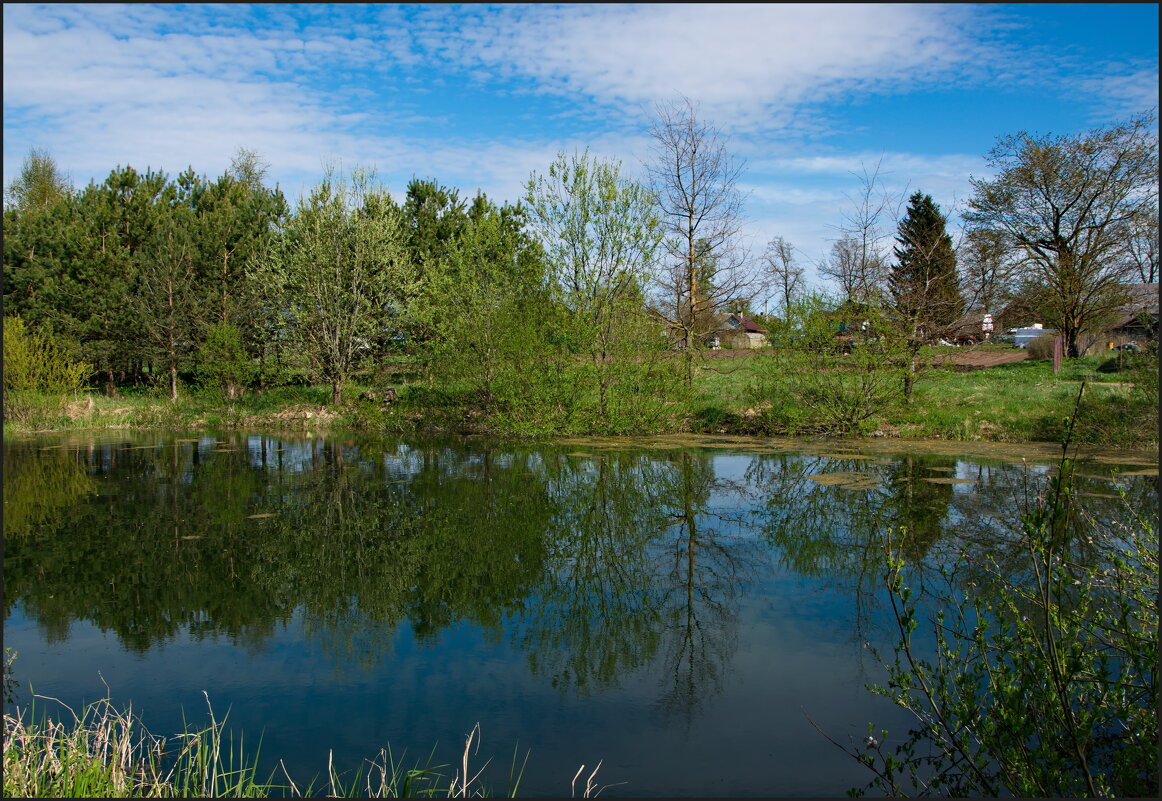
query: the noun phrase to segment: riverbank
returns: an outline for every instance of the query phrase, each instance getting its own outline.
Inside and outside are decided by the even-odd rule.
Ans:
[[[1086,386],[1074,432],[1075,443],[1143,449],[1157,445],[1158,417],[1157,362],[1125,365],[1122,371],[1112,370],[1110,357],[1090,357],[1066,362],[1056,375],[1047,361],[1022,360],[972,370],[949,359],[920,375],[911,404],[888,392],[862,399],[856,391],[845,403],[863,403],[865,416],[856,425],[840,426],[825,404],[804,403],[802,386],[791,386],[792,378],[811,368],[765,351],[728,358],[707,359],[698,365],[692,387],[679,390],[649,422],[611,431],[590,416],[573,419],[559,414],[547,423],[533,412],[514,413],[470,390],[384,371],[364,374],[346,387],[343,401],[333,405],[329,386],[284,386],[228,399],[211,390],[187,390],[174,402],[146,388],[125,390],[116,398],[97,393],[61,401],[45,399],[20,421],[5,420],[5,436],[54,431],[163,428],[188,430],[273,428],[294,430],[343,429],[405,433],[455,433],[545,439],[569,435],[691,433],[773,436],[858,436],[890,439],[1014,443],[1059,441],[1083,381]]]

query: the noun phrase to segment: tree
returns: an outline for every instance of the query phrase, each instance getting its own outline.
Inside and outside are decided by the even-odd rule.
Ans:
[[[632,360],[640,350],[641,319],[644,315],[643,291],[663,233],[648,189],[620,174],[620,163],[597,160],[586,151],[569,156],[560,152],[546,175],[531,175],[526,194],[530,221],[544,249],[546,260],[570,317],[568,331],[573,349],[587,354],[595,372],[599,399],[599,424],[608,421],[609,394],[618,374],[610,363],[621,356]]]
[[[898,246],[893,250],[896,260],[890,271],[887,282],[891,301],[891,309],[898,331],[902,336],[908,364],[904,374],[904,397],[909,403],[912,399],[914,383],[919,366],[919,354],[922,347],[947,331],[962,316],[964,304],[960,291],[952,240],[946,231],[946,221],[932,197],[917,191],[911,196],[905,217],[899,224],[897,238]]]
[[[1013,249],[1002,232],[984,228],[972,228],[967,231],[957,253],[963,290],[968,308],[985,313],[997,312],[1014,294],[1018,265],[1013,256]]]
[[[169,395],[172,401],[178,398],[178,361],[187,356],[199,326],[202,307],[198,302],[195,250],[193,197],[201,183],[191,169],[180,175],[176,183],[163,180],[161,194],[148,210],[153,217],[150,233],[135,254],[135,283],[130,304],[136,315],[139,331],[140,356],[165,364],[168,375]]]
[[[793,304],[804,289],[804,270],[795,264],[794,247],[783,236],[775,236],[768,243],[764,257],[768,272],[773,280],[779,306],[785,319]]]
[[[251,272],[251,280],[278,286],[276,296],[285,308],[292,337],[310,359],[317,375],[332,385],[332,403],[340,403],[343,384],[369,347],[370,341],[384,329],[390,308],[406,292],[412,272],[404,260],[398,215],[386,192],[373,183],[373,173],[356,169],[349,179],[329,167],[322,181],[300,200],[297,208],[268,257]]]
[[[264,181],[270,166],[269,162],[255,150],[239,146],[231,160],[231,166],[227,173],[230,177],[250,190],[257,191],[264,189]]]
[[[1139,279],[1143,283],[1158,283],[1159,216],[1157,202],[1151,207],[1144,208],[1134,218],[1131,230],[1131,237],[1127,245],[1128,255],[1135,272],[1134,277]]]
[[[861,181],[858,196],[849,199],[853,205],[838,228],[841,236],[833,246],[831,261],[819,265],[820,273],[838,282],[845,299],[858,304],[873,304],[879,302],[884,289],[888,268],[888,262],[884,250],[885,231],[884,224],[889,215],[893,220],[900,201],[884,188],[880,177],[881,161],[871,171],[863,165],[861,174],[852,174]]]
[[[1061,331],[1070,357],[1078,357],[1080,335],[1099,326],[1122,302],[1121,286],[1133,269],[1126,254],[1135,218],[1157,204],[1158,153],[1153,114],[1148,114],[1072,136],[1034,136],[1026,132],[1001,137],[986,159],[999,172],[993,180],[970,178],[974,191],[965,217],[968,223],[1003,231],[1023,256],[1031,281],[1043,287],[1045,322]]]
[[[417,328],[433,332],[425,347],[433,375],[470,386],[486,410],[501,415],[529,400],[531,377],[537,365],[553,356],[549,334],[554,322],[554,301],[539,243],[523,227],[523,207],[506,205],[499,208],[481,195],[473,205],[474,215],[465,218],[441,259],[442,269],[427,273],[410,317]]]
[[[249,314],[238,308],[245,264],[264,250],[287,211],[285,198],[279,189],[268,190],[260,182],[266,168],[254,162],[259,158],[254,152],[241,149],[230,170],[213,182],[205,182],[192,200],[197,218],[197,240],[199,267],[208,292],[214,297],[206,297],[205,302],[212,305],[218,322],[229,322],[245,330]]]
[[[33,147],[23,161],[20,173],[12,182],[6,190],[6,206],[14,208],[24,213],[40,211],[71,195],[73,190],[68,177],[61,172],[55,160],[47,150]]]
[[[693,367],[691,358],[698,334],[706,330],[708,319],[753,293],[754,278],[746,271],[746,256],[736,241],[743,221],[743,199],[736,186],[744,166],[728,153],[725,138],[714,125],[699,119],[695,105],[685,97],[681,101],[657,106],[657,119],[651,130],[653,159],[647,167],[665,231],[664,245],[667,258],[655,273],[655,316],[664,324],[685,351],[687,385],[692,382]]]

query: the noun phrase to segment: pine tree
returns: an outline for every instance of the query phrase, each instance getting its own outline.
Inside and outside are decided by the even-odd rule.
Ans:
[[[937,337],[963,314],[964,304],[960,289],[951,237],[946,232],[946,220],[931,196],[916,192],[910,198],[905,218],[900,222],[897,237],[898,246],[893,249],[896,261],[889,274],[888,283],[893,307],[910,337],[924,341]]]

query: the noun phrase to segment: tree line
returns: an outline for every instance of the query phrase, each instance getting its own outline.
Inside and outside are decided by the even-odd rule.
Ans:
[[[118,166],[105,180],[74,191],[47,151],[33,150],[6,192],[4,215],[4,315],[56,342],[111,395],[132,384],[158,384],[176,399],[185,378],[220,387],[227,397],[303,377],[330,385],[335,403],[358,368],[406,353],[434,377],[454,383],[495,414],[540,418],[547,429],[564,418],[612,431],[665,413],[666,399],[692,384],[694,353],[724,328],[727,314],[747,312],[764,292],[776,297],[777,314],[761,319],[775,335],[803,329],[804,310],[868,324],[892,339],[908,397],[925,347],[949,334],[967,311],[995,312],[1017,297],[1065,338],[1069,356],[1078,356],[1081,336],[1106,322],[1124,300],[1124,283],[1157,281],[1157,137],[1150,114],[1074,136],[1006,135],[987,156],[996,177],[973,180],[961,242],[953,242],[944,213],[928,194],[914,191],[902,216],[875,171],[866,171],[831,253],[818,267],[841,291],[823,303],[809,290],[793,244],[776,236],[757,260],[741,245],[744,199],[737,186],[744,165],[730,154],[726,137],[685,98],[658,108],[644,182],[625,175],[620,164],[584,152],[560,153],[545,173],[533,173],[520,202],[498,204],[479,192],[471,201],[433,179],[413,179],[399,202],[378,183],[373,170],[327,167],[322,180],[293,204],[266,183],[268,165],[254,152],[241,148],[219,178]]]

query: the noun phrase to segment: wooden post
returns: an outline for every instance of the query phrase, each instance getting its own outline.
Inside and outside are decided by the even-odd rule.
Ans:
[[[1063,355],[1063,335],[1057,335],[1054,340],[1053,357],[1053,369],[1054,375],[1060,371]]]

